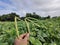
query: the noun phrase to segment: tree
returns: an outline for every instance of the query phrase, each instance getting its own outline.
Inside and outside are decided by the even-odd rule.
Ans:
[[[9,14],[5,14],[1,16],[0,15],[0,20],[3,21],[14,21],[15,16],[20,18],[19,15],[18,15],[15,13],[11,13]]]
[[[26,17],[30,17],[34,18],[39,19],[42,17],[38,15],[34,12],[32,13],[34,14],[28,13],[26,13]]]
[[[50,19],[50,15],[49,15],[45,18]]]
[[[33,18],[40,19],[41,19],[41,16],[37,15],[34,11],[32,15],[33,15]]]
[[[26,17],[32,17],[32,14],[30,13],[26,13]]]

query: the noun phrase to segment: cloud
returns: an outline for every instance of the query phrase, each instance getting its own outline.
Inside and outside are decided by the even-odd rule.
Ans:
[[[5,3],[2,1],[0,1],[0,15],[10,13],[16,11],[17,11],[16,7],[15,7],[12,5]]]
[[[22,17],[23,16],[25,16],[26,12],[24,11],[18,11],[6,10],[0,10],[0,15],[4,14],[8,14],[12,12],[15,13],[16,13]]]
[[[30,13],[35,12],[40,15],[43,16],[51,15],[52,16],[60,16],[60,0],[10,0],[11,2],[11,4],[9,4],[5,2],[5,3],[0,1],[0,5],[2,5],[6,8],[3,9],[8,11],[9,9],[11,12],[15,12],[19,14],[21,16],[26,16],[24,15],[28,12],[32,12]],[[2,9],[2,11],[3,11],[3,10]]]

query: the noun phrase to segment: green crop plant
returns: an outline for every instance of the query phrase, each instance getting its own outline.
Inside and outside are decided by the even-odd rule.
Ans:
[[[55,20],[55,18],[51,19],[53,18],[50,19],[42,20],[29,17],[27,17],[23,20],[22,20],[17,17],[15,17],[15,21],[13,22],[0,22],[0,45],[13,45],[14,41],[16,37],[20,37],[18,36],[20,35],[27,32],[28,33],[30,33],[29,41],[29,45],[60,45],[60,18],[56,18]],[[18,22],[18,20],[19,20],[19,21]]]

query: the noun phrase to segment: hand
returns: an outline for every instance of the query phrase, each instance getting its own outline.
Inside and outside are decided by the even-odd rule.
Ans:
[[[15,39],[14,45],[28,45],[29,33],[25,33],[27,34],[23,34],[19,36],[19,37]]]

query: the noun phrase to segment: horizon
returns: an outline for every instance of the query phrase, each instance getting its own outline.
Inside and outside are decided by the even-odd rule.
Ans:
[[[26,13],[31,13],[36,12],[36,14],[37,14],[44,17],[50,15],[51,17],[56,16],[60,16],[60,0],[0,0],[0,15],[7,14],[8,14],[12,12],[13,12],[21,16],[21,17],[26,15]]]
[[[39,16],[41,16],[41,17],[48,17],[49,16],[52,18],[52,17],[60,17],[60,16],[50,16],[50,15],[47,15],[47,16],[41,16],[40,14]],[[0,16],[7,15],[7,14],[10,14],[15,12],[7,13],[7,14],[2,14],[2,15],[0,15]],[[19,17],[26,17],[26,15],[27,13],[24,16],[21,16],[20,15],[16,13],[17,15],[19,15]],[[33,12],[31,14],[33,14]],[[35,12],[36,13],[36,12]],[[38,15],[38,14],[37,15]]]

